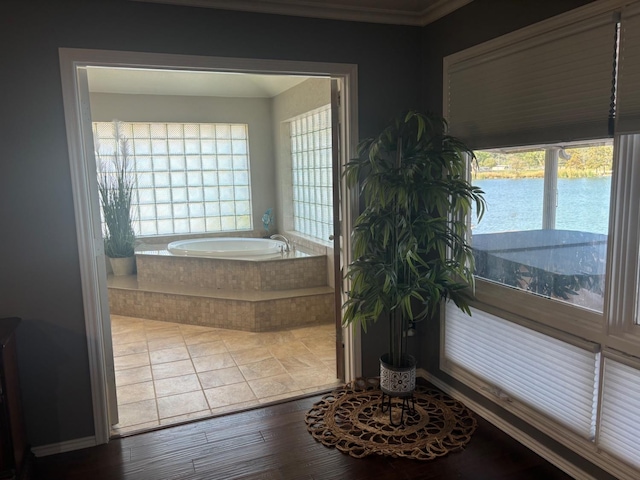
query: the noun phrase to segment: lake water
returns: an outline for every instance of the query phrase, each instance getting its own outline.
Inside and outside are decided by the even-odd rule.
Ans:
[[[485,215],[479,224],[475,225],[475,217],[473,221],[473,233],[491,233],[507,231],[542,229],[543,179],[487,179],[485,180],[472,180],[473,184],[483,189],[487,203]],[[611,177],[558,179],[558,206],[556,216],[556,229],[575,230],[606,234],[608,229]]]

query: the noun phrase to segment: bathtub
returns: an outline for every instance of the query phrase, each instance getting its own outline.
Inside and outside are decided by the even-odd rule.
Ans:
[[[279,240],[256,238],[247,238],[221,237],[219,238],[203,238],[175,241],[168,244],[167,249],[171,254],[181,256],[224,258],[250,258],[272,256],[281,253],[287,244]]]

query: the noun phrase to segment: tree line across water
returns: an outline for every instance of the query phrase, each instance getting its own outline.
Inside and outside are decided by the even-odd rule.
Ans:
[[[492,151],[476,151],[477,165],[473,173],[474,179],[513,178],[544,178],[545,150],[540,150],[504,153]],[[558,178],[574,178],[599,177],[611,174],[612,167],[613,149],[612,145],[596,145],[587,147],[565,148],[566,156],[560,155],[558,163]]]

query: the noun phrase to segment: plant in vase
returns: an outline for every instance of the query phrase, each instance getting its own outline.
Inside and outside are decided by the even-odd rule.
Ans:
[[[348,266],[347,275],[351,282],[343,320],[344,325],[360,324],[366,333],[369,322],[384,321],[388,323],[389,351],[381,357],[381,388],[384,393],[399,397],[411,395],[415,387],[415,360],[407,351],[407,333],[414,322],[434,316],[442,300],[451,300],[464,311],[470,314],[468,300],[474,284],[472,250],[466,239],[468,218],[475,203],[479,220],[485,209],[483,192],[466,181],[467,156],[474,158],[473,153],[459,140],[446,134],[446,122],[442,117],[410,111],[396,119],[376,137],[364,140],[358,145],[358,157],[347,163],[344,173],[351,188],[359,185],[365,208],[355,222],[353,233],[353,262]]]
[[[114,151],[105,159],[98,153],[98,189],[103,218],[103,236],[106,255],[109,259],[115,275],[127,275],[133,272],[135,261],[134,253],[135,245],[135,236],[131,206],[135,177],[130,168],[129,147],[128,139],[122,132],[122,128],[119,122],[113,121],[114,141]]]

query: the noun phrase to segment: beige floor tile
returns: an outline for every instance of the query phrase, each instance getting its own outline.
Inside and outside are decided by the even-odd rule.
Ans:
[[[144,322],[145,329],[148,331],[159,330],[172,329],[179,328],[179,324],[171,322],[167,322],[156,320],[151,320],[145,319]]]
[[[116,379],[116,385],[120,386],[144,382],[152,380],[152,375],[150,366],[144,366],[140,367],[127,369],[116,371],[115,377]]]
[[[257,399],[248,384],[243,382],[236,384],[223,386],[205,390],[204,392],[211,409],[247,402],[255,401],[257,404]]]
[[[131,368],[144,366],[150,363],[149,359],[149,355],[147,352],[134,354],[114,357],[114,367],[116,371]]]
[[[313,352],[321,350],[330,350],[335,351],[335,338],[319,336],[317,337],[306,337],[298,339],[303,343]]]
[[[239,367],[243,375],[247,381],[277,375],[285,374],[286,372],[278,360],[272,358],[253,363],[240,366]]]
[[[180,376],[183,375],[188,375],[195,374],[195,370],[191,361],[192,360],[183,360],[179,361],[152,365],[153,376],[155,380]]]
[[[173,348],[182,346],[186,346],[183,337],[180,335],[174,335],[172,336],[153,339],[148,341],[148,345],[149,351],[162,350],[160,349]]]
[[[322,369],[326,368],[325,363],[313,354],[309,353],[304,355],[294,355],[278,359],[285,369],[290,373],[299,372],[303,372],[315,369]]]
[[[156,405],[156,399],[146,400],[118,406],[119,423],[115,427],[135,425],[158,421],[158,413]]]
[[[304,372],[291,373],[291,375],[299,389],[305,390],[326,385],[333,385],[340,383],[334,371],[326,369],[324,370],[311,370]]]
[[[148,381],[146,382],[136,383],[117,387],[117,399],[118,405],[123,405],[125,404],[155,399],[155,395],[156,395],[153,382]]]
[[[187,375],[154,380],[156,396],[159,398],[161,397],[201,390],[202,388],[197,375],[193,374]]]
[[[253,408],[259,405],[318,391],[327,391],[340,383],[335,378],[335,326],[331,324],[299,328],[289,331],[260,333],[140,319],[113,315],[112,320],[112,332],[120,415],[120,423],[111,430],[115,435],[122,435],[204,417]]]
[[[186,346],[182,346],[176,347],[152,351],[150,352],[149,356],[152,364],[157,364],[177,361],[182,360],[186,360],[190,358],[189,352],[187,350]]]
[[[336,359],[335,340],[331,342],[320,340],[318,342],[314,343],[312,339],[302,339],[302,342],[310,349],[311,353],[321,360],[326,363],[335,363]]]
[[[192,344],[188,346],[188,351],[192,358],[210,355],[223,353],[227,353],[226,347],[223,341],[219,340],[217,341]]]
[[[149,352],[148,351],[147,341],[141,341],[139,342],[129,343],[123,344],[119,344],[113,343],[113,349],[114,357],[139,353]]]
[[[135,333],[140,332],[144,332],[144,323],[141,321],[137,322],[133,322],[119,321],[111,324],[111,329],[112,335],[119,335]]]
[[[294,341],[296,339],[291,332],[284,330],[286,331],[274,332],[267,332],[259,334],[259,338],[263,345],[268,346],[274,345],[283,344]]]
[[[335,336],[336,331],[335,328],[336,328],[334,324],[328,324],[316,326],[304,327],[291,330],[291,334],[297,338],[305,338],[321,336]]]
[[[237,365],[243,365],[273,358],[271,351],[266,347],[258,347],[254,348],[232,352],[233,358]]]
[[[294,355],[304,355],[311,354],[311,352],[305,344],[297,340],[296,340],[282,344],[273,345],[268,347],[271,352],[273,356],[279,359],[288,357]]]
[[[179,327],[181,331],[184,336],[191,336],[196,334],[214,332],[216,329],[209,327],[197,325],[184,324],[180,324]]]
[[[233,352],[256,348],[264,346],[263,341],[261,341],[259,337],[249,336],[235,336],[231,337],[224,337],[223,340],[229,352]]]
[[[214,330],[219,334],[221,338],[244,337],[252,337],[259,336],[260,333],[230,328],[218,328]]]
[[[207,401],[203,392],[199,390],[199,391],[185,393],[159,398],[157,399],[158,405],[159,417],[162,418],[174,417],[178,415],[183,415],[204,410],[209,408]]]
[[[197,357],[192,359],[195,368],[198,373],[207,371],[220,369],[235,366],[235,363],[232,357],[229,353],[222,353],[220,354],[210,355],[202,357]]]
[[[184,335],[184,341],[186,345],[190,345],[220,341],[221,339],[219,334],[214,331],[210,331],[212,332],[196,333],[188,335]]]
[[[162,339],[170,337],[178,336],[182,336],[180,329],[176,326],[172,326],[174,327],[156,328],[149,330],[145,329],[146,336],[149,341]]]
[[[112,343],[115,345],[120,345],[129,343],[144,342],[147,340],[145,332],[142,330],[138,330],[140,331],[112,334]]]
[[[249,380],[248,383],[255,395],[259,399],[283,394],[298,390],[299,388],[292,377],[286,373],[281,375],[274,376],[253,380]]]
[[[247,334],[237,333],[233,335],[223,337],[229,351],[233,352],[258,347],[265,347],[282,344],[295,340],[295,337],[288,331],[279,332],[251,333]]]
[[[245,381],[244,377],[238,368],[239,367],[232,367],[198,373],[201,385],[203,389],[207,389],[227,385],[244,382]]]

